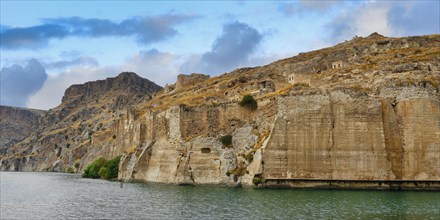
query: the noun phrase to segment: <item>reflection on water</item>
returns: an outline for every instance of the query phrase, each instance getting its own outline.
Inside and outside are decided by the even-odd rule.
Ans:
[[[185,218],[208,219],[229,219],[233,218],[246,219],[397,219],[438,219],[440,215],[440,192],[431,192],[365,191],[310,190],[284,189],[252,189],[200,186],[181,186],[157,184],[125,183],[122,189],[119,183],[100,180],[84,179],[77,175],[53,173],[23,173],[1,172],[1,200],[0,219],[16,218],[27,219],[58,219],[63,218],[88,219],[180,219]]]

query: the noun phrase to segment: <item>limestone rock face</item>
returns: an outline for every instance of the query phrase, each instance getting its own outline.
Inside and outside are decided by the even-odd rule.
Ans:
[[[146,181],[179,184],[222,184],[232,186],[255,186],[261,184],[300,180],[377,182],[384,181],[440,181],[440,35],[400,38],[390,38],[374,34],[365,38],[356,38],[329,48],[305,53],[260,67],[238,69],[226,74],[211,78],[204,75],[179,76],[176,85],[163,90],[129,74],[117,78],[69,88],[60,106],[48,112],[42,119],[44,127],[16,146],[16,152],[8,151],[1,159],[1,170],[63,171],[77,160],[81,163],[80,170],[100,156],[108,158],[122,155],[118,178],[127,181]],[[258,106],[256,110],[240,105],[240,97],[253,94]]]
[[[0,106],[0,151],[6,151],[6,148],[22,140],[26,137],[30,135],[38,126],[40,122],[41,118],[45,111],[41,110],[30,109],[14,107],[4,106]]]
[[[280,100],[280,106],[293,106],[277,118],[271,139],[264,150],[265,166],[264,175],[269,179],[305,179],[309,178],[318,179],[353,180],[412,180],[421,178],[436,180],[440,178],[438,165],[440,158],[439,127],[433,124],[439,123],[439,101],[434,92],[431,97],[413,97],[397,98],[396,102],[390,103],[386,97],[372,97],[339,91],[332,91],[318,94],[296,97],[287,97]]]
[[[80,170],[84,169],[86,165],[101,156],[108,158],[123,154],[124,150],[127,150],[139,143],[140,134],[145,126],[133,121],[136,115],[129,110],[129,106],[151,99],[152,94],[162,88],[151,81],[141,78],[134,73],[122,73],[116,77],[87,83],[80,85],[73,85],[66,90],[61,105],[42,114],[39,123],[28,138],[20,142],[1,156],[1,170],[48,171],[65,171],[68,167],[72,167],[76,161],[80,162]]]

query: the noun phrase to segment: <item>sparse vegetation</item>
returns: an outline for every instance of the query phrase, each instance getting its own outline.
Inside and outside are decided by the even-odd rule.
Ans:
[[[232,175],[231,174],[235,176],[235,177],[239,177],[245,175],[247,171],[246,167],[240,165],[238,166],[233,169],[227,171],[226,174],[228,176]]]
[[[71,167],[67,167],[66,172],[69,173],[74,173],[73,168]]]
[[[303,82],[299,82],[294,84],[293,85],[294,88],[301,87],[309,87],[311,86],[307,83]]]
[[[258,185],[267,181],[266,180],[265,178],[258,177],[254,177],[253,179],[253,183],[256,185]]]
[[[76,170],[76,172],[78,172],[80,165],[80,159],[77,159],[74,163],[74,167]]]
[[[239,166],[235,168],[234,173],[233,171],[234,176],[238,176],[237,177],[245,175],[247,171],[246,167]]]
[[[87,178],[91,178],[112,179],[117,178],[118,174],[118,168],[121,156],[118,156],[113,159],[107,161],[105,158],[101,157],[93,162],[93,163],[87,166],[82,175],[82,177]]]
[[[244,158],[250,163],[253,161],[254,157],[253,156],[253,152],[250,153],[246,155],[245,156]]]
[[[252,95],[245,95],[242,99],[239,104],[241,105],[239,106],[245,107],[251,110],[255,110],[259,107],[258,106],[257,102]]]

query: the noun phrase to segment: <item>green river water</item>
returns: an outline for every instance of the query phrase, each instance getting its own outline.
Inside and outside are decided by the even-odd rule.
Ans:
[[[263,189],[233,188],[213,186],[184,186],[144,183],[124,183],[122,189],[119,183],[101,180],[83,179],[78,175],[55,173],[0,172],[1,186],[1,198],[0,219],[7,219],[440,219],[440,192],[406,191],[305,190],[293,189]]]

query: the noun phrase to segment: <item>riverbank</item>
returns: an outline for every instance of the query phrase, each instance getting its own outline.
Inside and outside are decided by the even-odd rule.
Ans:
[[[361,190],[403,190],[426,191],[440,191],[440,181],[436,180],[337,180],[315,179],[269,179],[262,183],[260,187],[265,188],[305,188],[328,189],[338,189]]]

